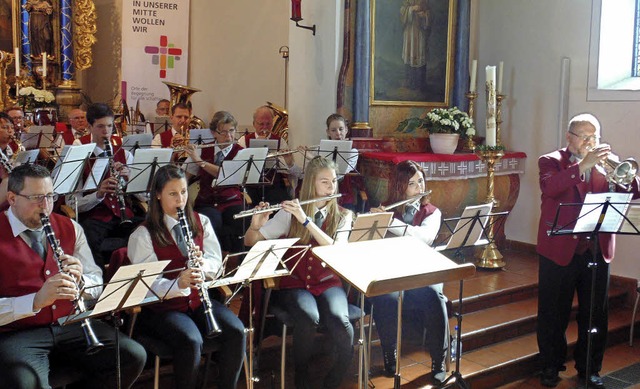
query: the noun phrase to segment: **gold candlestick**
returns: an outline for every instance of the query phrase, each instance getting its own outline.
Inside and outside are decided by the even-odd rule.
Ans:
[[[497,109],[496,116],[496,145],[498,146],[502,146],[503,144],[501,141],[501,132],[502,114],[501,107],[503,98],[504,99],[506,99],[507,95],[501,94],[497,94],[496,97],[496,111]]]
[[[504,155],[504,151],[500,150],[476,150],[476,154],[487,166],[487,194],[486,203],[493,203],[493,209],[499,207],[499,202],[494,195],[494,181],[495,165]],[[501,268],[505,266],[505,262],[501,259],[503,258],[494,241],[493,223],[494,223],[493,217],[489,217],[487,234],[487,238],[490,242],[484,249],[481,255],[476,262],[476,266],[483,268]]]
[[[474,110],[474,106],[475,100],[478,96],[477,92],[472,92],[470,91],[465,94],[466,97],[469,101],[468,115],[475,124],[474,114],[475,114]],[[467,142],[466,146],[469,150],[473,150],[475,149],[475,145],[473,140],[473,136],[468,136],[466,142]]]

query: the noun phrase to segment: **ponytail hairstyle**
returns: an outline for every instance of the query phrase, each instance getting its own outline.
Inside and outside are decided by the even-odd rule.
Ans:
[[[185,172],[181,169],[174,165],[165,165],[158,169],[153,179],[150,192],[149,209],[146,218],[146,226],[150,234],[152,241],[161,246],[166,246],[174,244],[173,238],[164,221],[164,213],[158,197],[168,182],[174,179],[183,179],[187,183]],[[191,202],[187,201],[184,210],[185,215],[190,228],[193,234],[193,239],[199,236],[203,233],[196,222]]]

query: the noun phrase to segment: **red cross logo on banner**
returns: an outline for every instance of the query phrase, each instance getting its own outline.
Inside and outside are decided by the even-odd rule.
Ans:
[[[146,54],[151,54],[151,64],[160,66],[159,77],[162,79],[166,78],[167,74],[167,69],[173,69],[176,61],[180,60],[182,53],[182,48],[175,48],[173,43],[168,43],[168,38],[164,35],[160,35],[160,44],[157,46],[145,46],[144,50]]]

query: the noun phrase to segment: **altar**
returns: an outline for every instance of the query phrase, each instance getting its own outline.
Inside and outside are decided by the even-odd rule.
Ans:
[[[426,173],[427,189],[431,190],[431,202],[441,210],[444,218],[460,216],[465,207],[471,205],[485,203],[487,195],[487,171],[486,166],[474,153],[458,153],[450,155],[427,153],[362,152],[359,158],[359,171],[364,177],[366,191],[369,197],[369,204],[373,207],[385,202],[388,196],[389,177],[393,174],[394,166],[400,162],[408,160],[412,160],[420,164]],[[494,194],[499,203],[495,211],[511,211],[515,205],[519,194],[520,184],[520,174],[524,173],[526,154],[522,152],[505,152],[504,156],[495,166]],[[497,234],[499,242],[504,238],[503,234]]]

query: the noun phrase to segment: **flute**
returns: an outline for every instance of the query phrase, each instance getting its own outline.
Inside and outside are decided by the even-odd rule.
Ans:
[[[385,211],[387,211],[393,208],[414,202],[419,200],[423,197],[428,195],[432,192],[431,190],[427,190],[426,192],[419,193],[419,194],[410,198],[400,201],[396,202],[384,207]]]
[[[41,212],[40,217],[48,242],[52,249],[53,255],[57,262],[59,271],[63,272],[61,256],[65,254],[61,248],[50,223],[49,217]],[[81,321],[81,327],[84,333],[87,344],[87,348],[86,353],[89,355],[93,354],[103,348],[104,344],[99,341],[92,328],[90,320],[87,318]],[[79,294],[77,298],[73,302],[75,311],[81,313],[86,312],[86,307],[82,296]],[[81,293],[77,283],[74,278],[75,286],[79,293]]]
[[[279,204],[271,206],[259,210],[255,209],[248,210],[242,211],[237,214],[233,215],[234,219],[242,218],[252,216],[256,214],[260,214],[280,210],[282,207],[282,205]],[[323,201],[332,200],[330,199],[338,198],[342,196],[342,194],[338,193],[333,195],[317,198],[306,200],[300,201],[298,204],[303,205]]]

